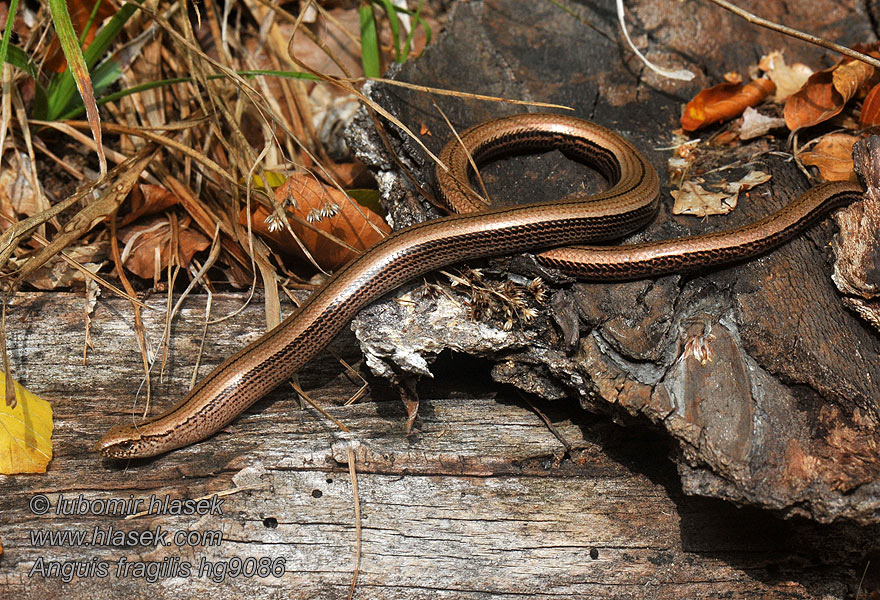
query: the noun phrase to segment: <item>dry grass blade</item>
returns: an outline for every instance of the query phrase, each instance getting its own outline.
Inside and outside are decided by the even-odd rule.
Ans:
[[[101,124],[102,130],[110,133],[123,134],[145,139],[165,147],[170,150],[175,150],[192,159],[235,185],[239,184],[230,174],[228,169],[224,168],[206,156],[171,138],[154,133],[148,129],[126,126],[105,122]],[[68,121],[64,123],[58,123],[45,121],[31,120],[32,124],[42,125],[64,131],[64,125],[80,129],[89,128],[88,122],[80,121]]]
[[[353,598],[359,573],[361,559],[362,531],[359,494],[358,489],[355,456],[350,443],[347,446],[349,473],[352,485],[352,491],[354,507],[354,513],[356,532],[356,549],[355,564],[348,599],[350,600]]]
[[[274,329],[280,322],[280,303],[276,273],[269,260],[269,249],[258,237],[251,240],[257,267],[260,273],[264,288],[264,303],[267,326],[267,330]]]
[[[200,284],[207,272],[215,263],[220,253],[220,226],[218,222],[214,232],[208,258],[204,264],[191,280],[187,287],[181,294],[174,305],[168,312],[162,339],[162,361],[160,372],[164,373],[168,349],[170,346],[170,340],[171,326],[174,319],[184,302],[196,285]],[[169,301],[170,301],[174,285],[168,285]],[[171,246],[176,247],[174,241]]]
[[[109,185],[99,198],[89,203],[72,218],[48,245],[27,261],[18,274],[16,285],[75,240],[112,215],[126,198],[143,171],[158,151],[156,144],[148,144],[136,155],[113,170],[119,177],[107,179]]]
[[[140,310],[140,303],[133,303],[133,307],[135,326],[135,330],[142,359],[142,363],[145,375],[147,401],[145,406],[149,407],[151,396],[151,389],[149,376],[150,364],[150,359],[145,330]],[[116,268],[117,275],[128,293],[134,297],[135,292],[134,289],[125,273],[123,266],[123,262],[120,255],[116,225],[116,212],[114,212],[110,220],[110,230],[111,252]],[[148,413],[145,410],[144,417]]]
[[[551,103],[511,99],[502,97],[471,93],[419,85],[401,81],[382,78],[355,78],[348,80],[354,83],[369,81],[374,81],[389,85],[423,92],[431,94],[450,96],[468,99],[518,105],[574,111],[573,107]]]
[[[26,173],[31,189],[34,190],[37,197],[38,206],[40,210],[46,210],[52,206],[45,195],[39,181],[39,176],[37,172],[37,161],[33,146],[33,141],[28,123],[27,112],[18,89],[16,89],[13,95],[13,104],[28,156],[29,163]],[[45,228],[41,227],[39,232],[45,235]],[[2,149],[2,142],[0,142],[0,149]]]
[[[447,117],[447,116],[437,104],[433,103],[435,107],[454,136],[466,154],[469,163],[474,173],[482,192],[482,195],[473,190],[469,181],[462,181],[457,177],[453,178],[466,189],[470,191],[473,195],[487,206],[491,205],[488,192],[481,176],[477,165],[471,153],[461,139],[458,132]]]

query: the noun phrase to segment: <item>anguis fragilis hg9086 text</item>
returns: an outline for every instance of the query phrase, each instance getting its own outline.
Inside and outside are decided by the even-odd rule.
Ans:
[[[482,257],[556,247],[537,255],[539,262],[575,275],[595,279],[631,279],[744,260],[779,245],[800,233],[834,209],[862,196],[859,184],[831,183],[814,187],[777,212],[743,227],[725,232],[636,245],[599,247],[564,247],[569,244],[602,242],[620,238],[641,228],[653,218],[658,207],[659,181],[655,170],[631,144],[613,132],[581,119],[549,114],[527,114],[487,121],[466,131],[459,141],[449,142],[440,155],[450,171],[436,170],[440,197],[451,210],[462,213],[416,225],[393,234],[336,273],[283,323],[229,358],[198,383],[184,399],[164,413],[140,423],[113,427],[97,445],[107,458],[133,458],[153,456],[203,440],[223,428],[258,399],[290,377],[330,342],[362,307],[414,277],[449,264]],[[561,201],[484,210],[485,206],[467,186],[469,167],[466,148],[478,162],[512,150],[558,149],[595,167],[613,184],[610,190],[590,196],[571,196]]]

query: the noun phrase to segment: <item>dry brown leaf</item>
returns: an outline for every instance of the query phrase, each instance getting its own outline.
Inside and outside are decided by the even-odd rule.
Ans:
[[[76,283],[83,283],[87,278],[80,270],[72,268],[66,261],[58,259],[50,262],[34,272],[28,280],[29,284],[41,290],[53,290],[59,288],[70,288]],[[63,251],[67,256],[81,264],[85,269],[92,273],[96,273],[106,264],[108,257],[108,244],[106,240],[100,243],[77,246]]]
[[[785,104],[784,111],[784,117],[788,128],[793,131],[800,128],[811,126],[829,119],[842,111],[844,104],[843,98],[833,85],[833,69],[827,69],[813,74],[799,91],[789,97]]]
[[[670,193],[675,200],[672,214],[687,214],[700,217],[712,214],[727,214],[736,207],[736,198],[724,192],[710,191],[691,181],[683,183],[680,190],[671,190]]]
[[[859,123],[862,127],[868,127],[880,124],[880,84],[877,84],[870,90],[864,100],[861,112]]]
[[[686,105],[681,121],[682,128],[686,131],[692,131],[710,124],[740,116],[746,107],[757,105],[768,95],[774,91],[776,85],[768,79],[757,79],[745,84],[722,83],[702,91]]]
[[[165,210],[178,203],[178,198],[169,191],[163,186],[152,184],[141,184],[133,189],[130,201],[130,208],[121,220],[118,226],[123,227],[135,221],[141,217],[156,214]]]
[[[834,67],[812,74],[801,90],[789,97],[785,105],[784,114],[787,126],[792,131],[821,123],[839,114],[850,99],[855,96],[859,89],[868,83],[874,75],[876,69],[859,61],[843,61]]]
[[[763,56],[758,66],[776,84],[776,92],[773,98],[774,102],[780,103],[784,101],[791,95],[801,89],[813,72],[811,68],[801,62],[790,65],[786,64],[781,51],[775,51]]]
[[[125,246],[122,257],[124,266],[131,272],[140,277],[152,280],[157,271],[166,268],[172,255],[171,240],[171,229],[168,220],[162,217],[157,217],[141,224],[135,225],[119,231],[118,237]],[[188,265],[194,255],[198,252],[206,249],[210,244],[210,240],[199,232],[181,223],[179,230],[179,249],[175,248],[173,252],[178,252],[184,265]]]
[[[679,190],[673,190],[669,193],[675,198],[672,214],[686,214],[701,217],[716,214],[726,214],[732,211],[737,205],[739,193],[766,182],[772,177],[763,171],[753,171],[737,181],[725,183],[721,191],[709,191],[701,184],[690,181],[684,182]]]
[[[822,178],[826,181],[856,181],[857,178],[853,168],[852,151],[853,146],[859,137],[854,135],[839,133],[824,135],[810,152],[800,153],[800,158],[804,165],[817,167]]]
[[[41,203],[40,195],[32,188],[27,174],[20,168],[5,164],[0,169],[0,213],[7,219],[0,219],[0,230],[4,230],[21,217],[30,217],[40,212],[45,208]],[[30,165],[29,159],[26,154],[22,153],[15,158],[20,161],[20,165]]]
[[[841,63],[833,72],[833,84],[835,88],[846,101],[855,96],[859,89],[867,83],[874,74],[875,70],[874,67],[860,61],[854,60],[853,61]]]
[[[293,174],[276,192],[276,198],[282,206],[288,207],[288,212],[303,221],[311,222],[313,227],[338,238],[359,251],[363,251],[376,243],[390,232],[390,228],[381,217],[367,208],[357,205],[346,195],[334,187],[324,185],[309,174]],[[318,233],[301,222],[290,219],[291,228],[321,267],[330,270],[336,269],[359,254]],[[273,242],[280,252],[306,258],[299,245],[285,228],[270,227],[275,223],[275,217],[263,205],[253,209],[253,230]],[[246,214],[243,210],[239,219],[243,225],[247,225]]]

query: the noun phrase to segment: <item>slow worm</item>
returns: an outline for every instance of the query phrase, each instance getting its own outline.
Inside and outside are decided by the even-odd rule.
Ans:
[[[96,446],[104,456],[115,458],[149,457],[198,442],[218,432],[262,396],[286,380],[326,346],[362,307],[412,278],[447,265],[472,259],[556,247],[536,255],[540,262],[578,276],[596,279],[630,279],[740,261],[770,250],[797,235],[834,209],[860,197],[863,189],[856,183],[829,183],[812,188],[775,213],[743,227],[729,231],[643,244],[621,246],[565,247],[577,243],[598,243],[621,238],[645,226],[658,209],[659,179],[653,167],[630,143],[611,131],[585,120],[550,114],[526,114],[492,120],[473,127],[445,146],[440,156],[450,171],[436,170],[441,200],[456,214],[399,230],[337,272],[283,323],[223,362],[168,411],[140,423],[113,427]],[[478,163],[511,151],[531,151],[555,148],[594,167],[612,184],[609,190],[589,196],[572,195],[559,201],[488,209],[468,186],[469,168],[468,151]]]

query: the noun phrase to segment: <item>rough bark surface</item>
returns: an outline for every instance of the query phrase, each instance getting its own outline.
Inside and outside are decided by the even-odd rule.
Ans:
[[[0,596],[7,598],[168,598],[337,598],[346,596],[353,568],[356,539],[351,482],[348,475],[349,446],[356,460],[363,533],[357,598],[719,598],[846,598],[878,588],[877,529],[846,524],[822,525],[799,519],[783,521],[765,512],[683,494],[664,437],[642,428],[621,428],[600,417],[552,403],[540,404],[570,447],[568,453],[532,411],[487,379],[484,365],[449,358],[433,366],[438,377],[421,385],[422,406],[416,432],[404,432],[405,413],[398,400],[378,394],[350,407],[333,407],[359,389],[332,355],[323,355],[300,374],[301,385],[354,432],[346,437],[316,411],[298,409],[292,392],[281,390],[260,403],[220,434],[202,443],[156,459],[120,464],[104,461],[88,450],[109,425],[131,417],[132,400],[140,384],[139,357],[127,301],[100,300],[92,317],[94,349],[83,367],[84,305],[79,295],[21,295],[10,309],[10,345],[17,374],[34,392],[52,401],[55,414],[54,457],[47,475],[0,477],[3,555],[0,559]],[[94,501],[209,498],[219,493],[221,515],[144,515],[127,521],[120,515],[54,514],[60,499]],[[202,330],[204,298],[187,302],[175,326],[166,382],[155,389],[156,411],[173,402],[187,385]],[[36,544],[32,532],[95,531],[157,531],[223,534],[221,543],[209,546]],[[256,303],[238,317],[210,330],[200,372],[204,373],[261,329],[263,309]],[[285,559],[282,577],[223,576],[215,569],[225,560]],[[60,575],[44,576],[53,563],[95,564],[108,562],[108,576],[85,575],[64,583]],[[161,340],[164,302],[157,300],[146,316],[148,337]],[[215,297],[213,317],[238,309],[244,297]],[[333,346],[345,359],[358,359],[351,334],[344,334]],[[134,565],[166,562],[152,584]],[[49,514],[34,514],[30,502],[41,494],[49,499]],[[204,560],[213,565],[218,583],[197,572]],[[192,575],[180,576],[183,562],[192,564]],[[131,570],[117,575],[120,560]]]
[[[663,427],[678,443],[677,459],[685,491],[810,517],[824,523],[841,517],[864,523],[877,523],[880,464],[877,459],[880,386],[880,338],[843,304],[831,281],[829,244],[835,229],[829,220],[773,253],[748,263],[712,272],[611,285],[581,283],[557,285],[545,317],[505,334],[496,318],[475,325],[464,292],[448,302],[432,293],[424,305],[376,306],[362,314],[356,327],[377,372],[423,374],[427,368],[423,356],[447,347],[492,358],[494,378],[552,400],[575,396],[588,409],[645,418]],[[459,4],[442,39],[395,74],[401,80],[448,89],[569,105],[575,114],[618,130],[638,146],[664,175],[667,153],[655,149],[670,144],[682,104],[701,88],[719,82],[724,71],[746,72],[763,53],[782,48],[789,60],[821,66],[821,51],[755,27],[707,3],[628,2],[629,22],[637,44],[654,62],[699,73],[690,85],[663,79],[645,69],[622,45],[611,7],[590,2],[570,2],[573,16],[561,13],[553,4],[488,0]],[[729,216],[702,219],[671,216],[668,193],[657,221],[631,241],[663,239],[737,227],[782,206],[809,186],[795,166],[766,151],[785,146],[766,140],[719,151],[717,167],[737,162],[772,173],[772,181],[752,191]],[[602,185],[553,153],[497,161],[484,168],[490,196],[502,202],[553,200],[576,188]],[[871,19],[856,2],[744,2],[744,8],[846,44],[872,40]],[[372,94],[416,132],[433,152],[451,136],[428,95],[377,85]],[[391,202],[397,225],[419,220],[411,187],[386,158],[374,161]],[[495,116],[522,111],[521,107],[443,97],[434,99],[458,129]],[[433,165],[411,140],[400,138],[396,150],[429,188]],[[367,160],[381,155],[382,146],[364,132],[353,137]],[[519,264],[500,264],[496,270],[532,277],[537,270],[520,259]],[[422,332],[401,351],[404,330]]]

